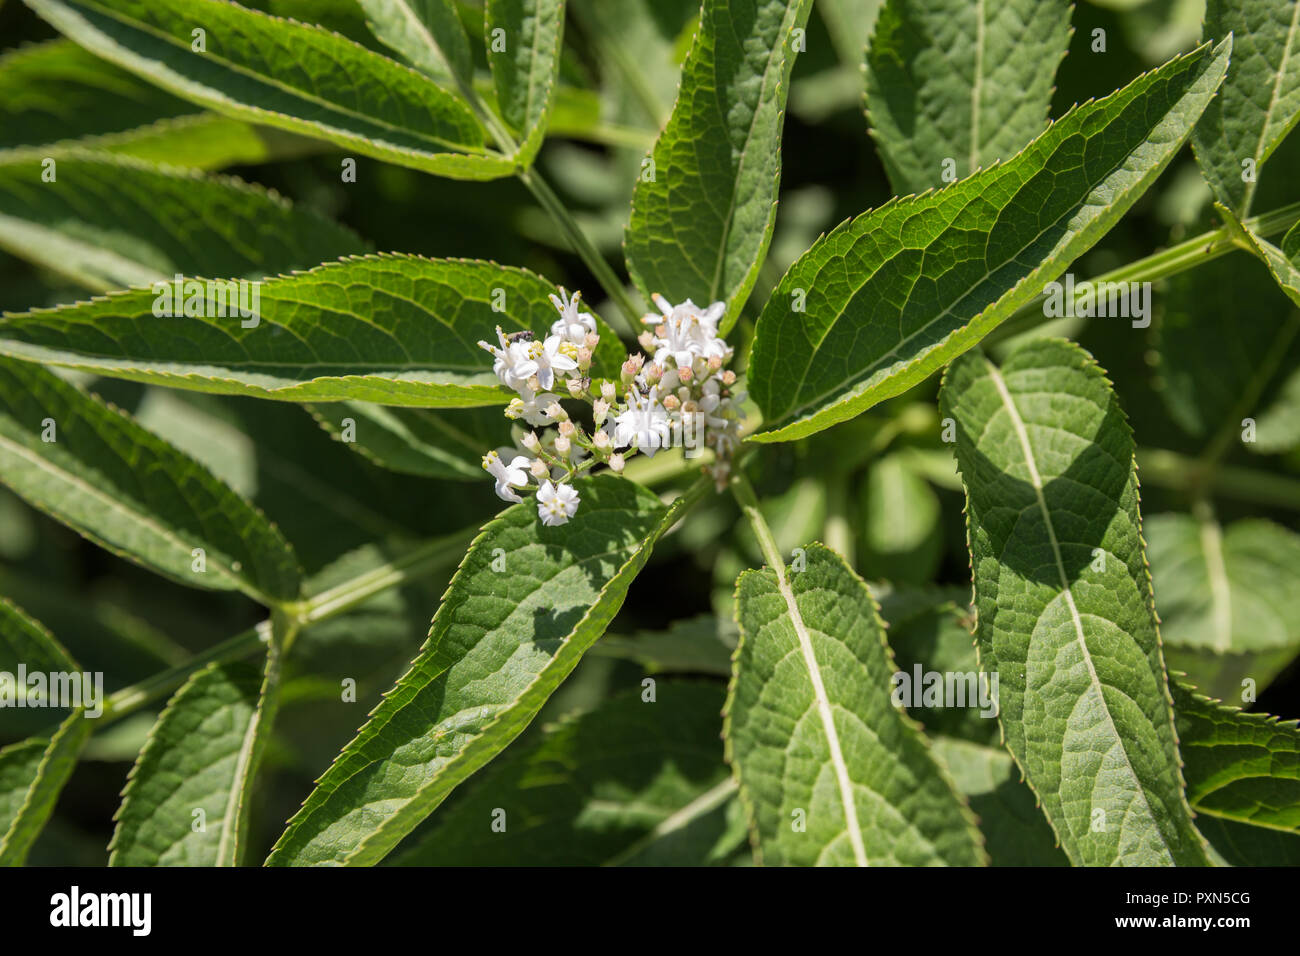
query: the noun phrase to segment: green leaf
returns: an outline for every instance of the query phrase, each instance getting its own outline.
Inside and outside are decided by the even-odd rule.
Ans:
[[[1203,172],[1218,199],[1242,219],[1249,215],[1262,166],[1300,118],[1300,8],[1291,0],[1207,0],[1202,39],[1221,38],[1233,33],[1234,53],[1220,94],[1207,108],[1193,135],[1193,149]]]
[[[1207,697],[1174,680],[1172,688],[1182,753],[1186,762],[1187,795],[1197,812],[1300,835],[1300,721],[1283,721],[1263,713],[1247,713]]]
[[[366,251],[368,245],[351,231],[262,189],[231,178],[209,178],[177,170],[150,167],[138,161],[79,153],[56,160],[56,181],[44,183],[42,159],[34,156],[0,161],[0,246],[97,292],[169,279],[180,273],[253,278],[312,266],[326,259]]]
[[[922,724],[927,733],[948,735],[980,744],[999,745],[996,695],[980,671],[972,630],[974,621],[968,605],[969,593],[931,587],[906,587],[895,590],[874,589],[880,595],[881,615],[887,625],[887,640],[895,655],[899,671],[908,676],[915,695],[907,707],[909,715]],[[946,698],[947,691],[928,701],[925,694],[927,672],[945,676],[951,674],[961,682],[953,685],[953,693],[961,693],[964,706]]]
[[[627,637],[609,634],[593,647],[593,655],[636,661],[650,673],[672,673],[705,674],[728,678],[731,672],[731,658],[735,645],[735,636],[722,620],[709,614],[676,620],[664,631],[643,631]]]
[[[880,10],[884,4],[884,0],[819,0],[817,6],[819,14],[825,22],[832,42],[836,46],[837,54],[843,65],[857,71],[861,65],[864,51],[869,44]]]
[[[1021,780],[1019,771],[1010,755],[1002,747],[989,746],[937,735],[933,740],[935,753],[949,770],[959,791],[966,797],[980,822],[980,830],[985,839],[992,866],[1068,866],[1069,861],[1057,844],[1054,833],[1036,804],[1034,794]]]
[[[0,866],[22,866],[32,845],[48,819],[59,794],[75,766],[77,758],[93,728],[83,705],[73,708],[51,738],[33,737],[0,749]],[[18,665],[23,665],[28,674],[70,674],[80,670],[65,650],[43,626],[5,599],[0,597],[0,670],[6,674],[2,681],[10,684],[7,694],[26,689],[14,685]],[[102,707],[102,699],[96,702],[82,700]]]
[[[367,25],[376,37],[422,71],[437,78],[456,79],[473,84],[473,60],[469,42],[455,9],[455,0],[357,0],[367,16]]]
[[[720,734],[723,691],[715,684],[668,680],[658,682],[655,702],[643,702],[639,688],[619,694],[589,712],[566,719],[520,749],[510,749],[475,785],[471,792],[436,817],[413,845],[393,861],[402,866],[475,865],[543,866],[608,865],[634,861],[652,847],[686,837],[674,865],[698,865],[717,861],[736,845],[727,845],[726,808],[736,789],[723,759]],[[494,829],[494,819],[504,822],[504,830]]]
[[[998,2],[959,0],[890,0],[879,13],[866,56],[866,105],[880,153],[896,194],[918,193],[967,176],[1000,160],[1008,161],[1047,126],[1056,69],[1069,47],[1071,4],[1066,0],[1005,0]]]
[[[780,865],[977,865],[985,859],[973,820],[915,724],[891,705],[889,691],[895,668],[870,591],[837,554],[817,543],[806,547],[804,570],[770,569],[743,572],[737,583],[736,604],[741,633],[728,699],[724,729],[729,754],[754,825],[756,853],[764,864]]]
[[[1300,443],[1300,372],[1300,312],[1276,287],[1265,266],[1235,252],[1172,278],[1167,287],[1166,308],[1154,332],[1159,392],[1169,415],[1187,434],[1213,442],[1239,438],[1245,417],[1255,420],[1255,443],[1243,443],[1248,451],[1279,452]],[[1250,322],[1240,322],[1239,315],[1250,315]]]
[[[110,407],[38,366],[0,359],[0,480],[39,510],[68,525],[98,545],[189,586],[240,590],[266,605],[298,596],[299,573],[295,556],[277,529],[249,504],[199,464]]]
[[[0,866],[20,866],[50,815],[60,792],[74,769],[78,755],[91,733],[92,724],[85,716],[83,708],[76,708],[63,722],[51,738],[33,738],[0,750]]]
[[[475,344],[483,338],[495,342],[494,327],[546,334],[557,315],[547,296],[556,290],[545,279],[525,270],[472,260],[431,260],[403,254],[352,258],[259,284],[257,316],[243,319],[222,303],[223,285],[184,290],[186,309],[215,315],[155,317],[154,310],[161,293],[143,289],[113,294],[75,305],[6,315],[0,326],[0,354],[127,379],[202,391],[295,401],[333,401],[351,399],[397,405],[463,407],[505,404],[511,396],[492,372],[492,357]],[[601,342],[592,365],[597,374],[617,374],[618,337],[600,323]]]
[[[932,580],[943,554],[943,537],[940,522],[941,510],[938,498],[927,482],[910,469],[898,455],[890,455],[876,461],[869,471],[862,489],[859,567],[868,579],[881,578],[898,583],[920,584]]]
[[[575,482],[582,499],[576,517],[561,527],[543,527],[531,500],[511,507],[486,525],[451,582],[420,655],[319,782],[276,845],[267,863],[275,865],[331,864],[362,865],[379,861],[462,781],[485,764],[519,734],[608,625],[658,537],[671,527],[689,502],[684,498],[668,510],[646,489],[610,475]],[[505,571],[493,570],[498,557],[505,557]]]
[[[1194,682],[1216,698],[1233,699],[1243,692],[1243,679],[1250,678],[1259,692],[1300,652],[1300,624],[1294,612],[1294,596],[1300,592],[1300,535],[1264,519],[1243,519],[1223,528],[1211,514],[1161,514],[1148,519],[1144,528],[1163,640],[1170,666],[1187,672]]]
[[[1106,378],[1087,353],[1064,340],[1038,339],[1011,352],[1000,370],[975,351],[950,366],[941,395],[941,414],[956,419],[958,464],[967,490],[967,514],[981,666],[998,677],[1003,735],[1072,862],[1085,865],[1206,865],[1207,857],[1180,786],[1179,759],[1141,535],[1132,435]]]
[[[233,117],[319,138],[366,156],[457,179],[494,179],[514,172],[513,160],[485,148],[483,129],[464,102],[414,70],[322,28],[262,14],[221,0],[26,0],[33,10],[79,45],[181,97]],[[193,50],[195,28],[204,30],[204,50]]]
[[[757,441],[784,441],[806,436],[852,417],[880,401],[906,391],[971,346],[1028,301],[1106,233],[1170,162],[1222,79],[1230,47],[1226,42],[1173,60],[1108,97],[1072,110],[1015,157],[935,193],[894,201],[839,226],[796,261],[772,295],[758,320],[749,371],[750,388],[764,416],[765,428],[751,437]]]
[[[72,42],[62,39],[24,47],[0,57],[0,151],[0,161],[25,148],[40,158],[58,158],[88,148],[186,168],[214,169],[237,164],[254,164],[314,149],[313,142],[276,129],[259,128],[219,114],[203,111],[85,51]]]
[[[1294,246],[1291,253],[1287,253],[1243,226],[1223,206],[1218,206],[1219,211],[1225,214],[1230,227],[1236,231],[1240,241],[1264,263],[1280,288],[1296,305],[1300,306],[1300,259],[1296,258]]]
[[[702,305],[721,300],[728,306],[720,327],[724,333],[732,327],[754,284],[771,239],[775,218],[785,100],[796,52],[792,47],[796,30],[805,27],[812,0],[711,0],[703,5],[700,28],[683,69],[679,96],[670,119],[653,149],[653,179],[645,168],[637,182],[624,246],[629,272],[643,294],[660,293],[674,303],[690,298]]]
[[[412,475],[458,481],[482,481],[484,476],[481,459],[489,450],[512,445],[509,423],[498,407],[449,411],[395,407],[350,401],[308,407],[319,424],[351,449],[383,468]]]
[[[1202,815],[1197,821],[1197,828],[1208,840],[1215,866],[1283,867],[1300,866],[1300,836],[1214,817]]]
[[[174,695],[155,724],[130,773],[121,805],[115,815],[117,824],[110,846],[110,866],[213,866],[230,857],[223,849],[234,837],[238,815],[235,786],[251,725],[256,715],[262,675],[257,668],[242,661],[211,665],[192,676]],[[196,811],[201,810],[203,827],[197,827]]]
[[[545,136],[557,81],[563,35],[565,0],[488,0],[485,6],[488,58],[498,103],[503,117],[511,130],[523,136],[515,156],[520,166],[528,166],[536,156]],[[498,38],[505,47],[497,50]]]

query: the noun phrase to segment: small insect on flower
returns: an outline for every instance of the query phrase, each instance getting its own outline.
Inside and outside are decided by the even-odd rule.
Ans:
[[[536,495],[539,517],[545,526],[556,526],[565,524],[576,513],[580,500],[579,492],[571,486],[564,484],[555,485],[548,480],[542,483]]]
[[[494,372],[505,386],[516,391],[526,390],[529,378],[538,372],[538,366],[531,353],[536,344],[531,341],[531,332],[525,340],[518,332],[507,336],[499,326],[495,329],[501,347],[496,347],[485,341],[478,341],[479,347],[491,353],[495,359],[493,368]]]
[[[515,456],[509,464],[504,463],[496,451],[489,451],[482,459],[483,467],[496,479],[495,492],[503,500],[510,502],[520,502],[524,500],[511,489],[515,487],[524,487],[528,481],[525,471],[530,466],[530,459],[525,456]]]

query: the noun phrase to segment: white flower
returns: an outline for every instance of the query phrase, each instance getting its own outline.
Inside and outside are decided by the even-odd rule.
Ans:
[[[551,335],[558,336],[564,341],[581,346],[585,344],[587,334],[596,331],[595,319],[589,314],[579,314],[578,309],[581,292],[575,292],[570,298],[564,288],[560,287],[560,296],[550,295],[550,300],[560,314],[560,318],[551,327]]]
[[[537,492],[538,515],[545,526],[555,526],[565,524],[576,512],[580,499],[578,492],[572,486],[564,484],[554,485],[549,481],[544,481]]]
[[[542,390],[549,391],[555,386],[556,371],[562,373],[578,369],[577,348],[572,343],[564,341],[557,335],[551,335],[542,343],[532,343],[533,347],[530,352],[536,367],[535,372]]]
[[[513,491],[512,487],[523,487],[528,483],[525,472],[531,461],[525,456],[515,456],[507,466],[496,451],[490,451],[482,460],[483,467],[496,479],[495,490],[498,497],[509,502],[519,502],[523,499]]]
[[[498,325],[496,330],[500,345],[499,349],[484,341],[479,341],[477,345],[493,354],[495,359],[493,368],[494,372],[507,387],[517,391],[523,391],[529,378],[538,371],[538,366],[531,356],[532,348],[537,343],[531,341],[531,333],[517,333],[508,338]]]
[[[689,299],[675,306],[656,293],[652,298],[662,312],[661,316],[647,315],[642,321],[655,327],[653,362],[666,367],[667,358],[672,357],[677,368],[690,368],[696,358],[709,359],[717,356],[723,364],[730,359],[734,351],[718,335],[718,322],[726,310],[725,302],[715,302],[703,311]]]
[[[525,386],[520,389],[521,397],[513,400],[507,407],[505,413],[506,417],[513,419],[523,418],[528,424],[539,427],[554,423],[547,413],[547,408],[558,401],[558,396],[547,392],[535,393]]]
[[[614,447],[621,448],[633,445],[651,458],[659,448],[668,448],[671,442],[671,426],[669,414],[659,402],[657,389],[652,388],[643,396],[635,386],[629,391],[627,409],[615,417]]]

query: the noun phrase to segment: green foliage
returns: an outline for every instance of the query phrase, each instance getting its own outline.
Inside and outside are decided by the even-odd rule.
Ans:
[[[1008,162],[986,169],[939,192],[897,200],[839,226],[796,261],[774,291],[758,321],[749,378],[765,424],[756,441],[785,441],[808,435],[855,416],[880,401],[906,391],[986,335],[1107,232],[1168,164],[1220,84],[1230,50],[1226,43],[1176,59],[1104,99],[1074,109]]]
[[[996,2],[890,0],[881,10],[866,54],[866,108],[895,192],[904,195],[938,187],[1013,156],[1046,127],[1056,67],[1069,45],[1071,5],[1065,0],[1012,0]]]
[[[1204,865],[1207,861],[1179,783],[1179,761],[1141,536],[1132,436],[1105,377],[1088,354],[1070,343],[1045,338],[1018,349],[998,368],[976,351],[950,367],[942,395],[944,413],[957,421],[957,455],[968,498],[969,535],[982,666],[1000,675],[1001,721],[1008,746],[1040,799],[1065,852],[1076,863]]]
[[[801,570],[780,567],[743,573],[737,583],[736,600],[741,632],[727,708],[728,756],[737,769],[743,797],[756,823],[756,851],[763,862],[778,865],[978,864],[983,855],[974,825],[915,725],[895,711],[886,694],[894,668],[871,593],[839,556],[820,545],[809,545]]]
[[[1190,4],[911,0],[267,0],[28,0],[0,41],[0,813],[0,864],[67,865],[1300,865],[1300,629],[1300,190],[1287,176],[1300,154],[1300,14],[1289,0],[1209,0],[1202,25]],[[1109,284],[1093,300],[1080,290],[1059,319],[1045,295],[1061,276]],[[1142,323],[1108,308],[1127,292],[1155,305]],[[677,308],[646,324],[641,297]],[[73,673],[92,681],[96,697],[71,693]]]

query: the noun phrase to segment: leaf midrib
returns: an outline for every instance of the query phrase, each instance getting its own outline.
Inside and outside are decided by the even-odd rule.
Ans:
[[[1135,771],[1125,745],[1125,739],[1119,732],[1105,698],[1104,690],[1085,640],[1084,631],[1063,560],[1051,513],[1044,496],[1041,476],[1037,468],[1036,460],[1023,420],[999,370],[986,357],[985,362],[994,385],[1015,432],[1030,478],[1049,539],[1063,595],[1069,608],[1076,639],[1107,724],[1134,785],[1134,790],[1152,823],[1152,827],[1172,860],[1174,855],[1164,834],[1153,822],[1157,819],[1149,803],[1144,786]]]
[[[846,827],[857,867],[865,867],[869,865],[858,819],[855,794],[834,722],[834,718],[810,636],[785,573],[785,567],[778,562],[773,565],[778,590],[785,602],[813,690],[814,700],[826,739],[844,814]]]

